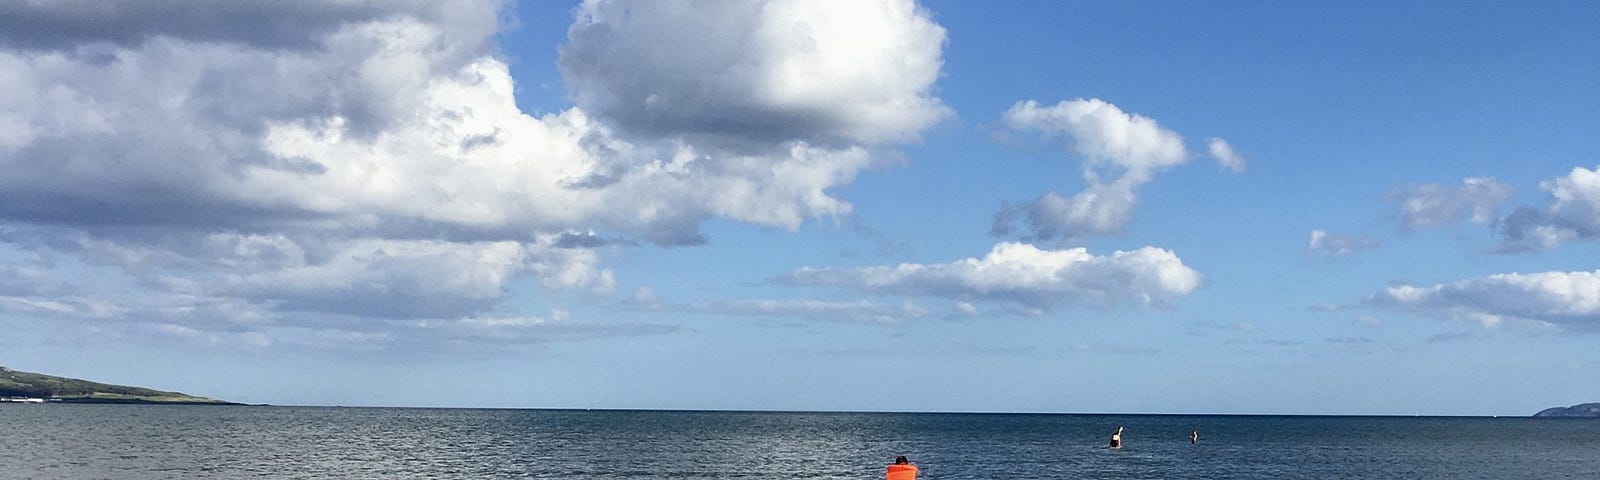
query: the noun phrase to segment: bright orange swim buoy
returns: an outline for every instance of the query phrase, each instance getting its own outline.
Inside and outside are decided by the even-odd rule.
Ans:
[[[888,466],[886,480],[916,480],[918,468],[914,465],[906,464],[894,464]]]

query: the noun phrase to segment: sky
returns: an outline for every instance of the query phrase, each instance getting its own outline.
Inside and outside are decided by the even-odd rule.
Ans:
[[[254,403],[296,405],[787,410],[1442,415],[1515,415],[1600,399],[1600,35],[1600,6],[1590,2],[1030,2],[753,0],[748,2],[256,1],[3,1],[0,19],[0,366]]]

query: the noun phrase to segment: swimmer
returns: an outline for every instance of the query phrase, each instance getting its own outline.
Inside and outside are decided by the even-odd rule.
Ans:
[[[1189,438],[1192,444],[1197,443],[1198,437],[1198,433],[1197,429],[1191,431]]]
[[[1119,425],[1118,429],[1112,436],[1110,442],[1110,448],[1122,448],[1122,437],[1123,427]]]
[[[911,464],[905,456],[897,456],[893,464],[887,466],[886,480],[915,480],[917,475],[918,469],[914,464]]]

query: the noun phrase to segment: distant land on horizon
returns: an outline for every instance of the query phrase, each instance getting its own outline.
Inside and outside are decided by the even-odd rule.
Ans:
[[[37,398],[64,403],[195,405],[243,405],[238,403],[168,391],[164,391],[141,387],[107,384],[72,378],[20,371],[0,366],[0,399],[11,398]],[[1558,418],[1600,418],[1600,402],[1544,409],[1531,416],[1535,417]]]
[[[1600,418],[1600,403],[1586,403],[1565,407],[1554,407],[1543,410],[1533,415],[1536,417],[1571,417]]]
[[[77,379],[20,371],[0,366],[0,398],[38,398],[66,403],[137,404],[192,405],[238,405],[232,402],[174,392],[162,391],[146,388],[106,384]]]

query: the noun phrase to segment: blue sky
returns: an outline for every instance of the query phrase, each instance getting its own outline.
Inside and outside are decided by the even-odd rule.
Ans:
[[[373,2],[242,2],[192,9],[158,3],[18,4],[0,12],[0,270],[0,363],[17,369],[163,388],[245,402],[324,405],[922,411],[1513,415],[1600,399],[1600,354],[1600,88],[1600,8],[1584,2],[1428,4],[801,2],[742,3],[478,2],[415,6]]]

